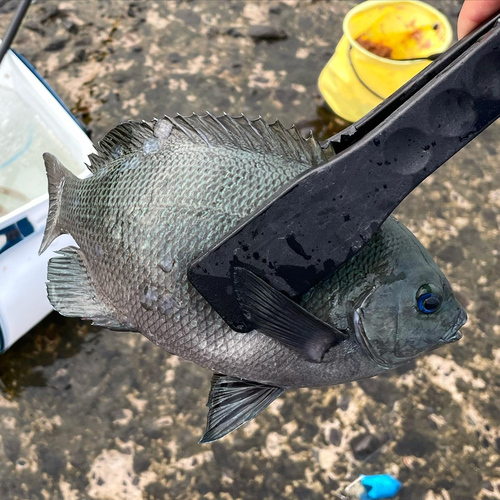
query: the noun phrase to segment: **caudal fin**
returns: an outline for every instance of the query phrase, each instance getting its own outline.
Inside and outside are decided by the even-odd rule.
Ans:
[[[75,177],[70,171],[65,168],[55,156],[49,153],[43,154],[48,181],[49,203],[49,209],[47,219],[46,227],[39,253],[43,253],[56,237],[63,233],[59,223],[59,216],[62,194],[65,182],[69,179]]]

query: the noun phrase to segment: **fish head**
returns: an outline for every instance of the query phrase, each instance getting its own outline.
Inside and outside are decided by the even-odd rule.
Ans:
[[[428,253],[413,236],[418,244],[399,255],[394,264],[374,280],[372,287],[361,295],[353,306],[352,321],[356,338],[370,358],[379,365],[387,369],[394,368],[443,345],[457,341],[461,338],[460,328],[464,325],[467,319],[467,314],[455,297],[449,282]]]

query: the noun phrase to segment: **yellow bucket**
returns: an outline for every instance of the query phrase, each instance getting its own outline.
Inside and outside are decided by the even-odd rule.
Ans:
[[[357,6],[347,13],[343,23],[343,35],[332,57],[320,74],[318,85],[321,93],[331,108],[341,117],[352,122],[358,120],[432,62],[428,59],[407,61],[397,60],[422,58],[445,51],[451,44],[453,33],[448,19],[440,12],[431,6],[416,0],[369,0]]]

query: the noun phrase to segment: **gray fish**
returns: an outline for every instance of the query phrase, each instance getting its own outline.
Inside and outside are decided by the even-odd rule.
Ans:
[[[246,268],[236,268],[234,277],[238,299],[257,329],[247,334],[232,331],[187,280],[188,264],[212,247],[289,180],[333,157],[331,147],[323,148],[311,137],[305,140],[296,129],[244,118],[206,116],[166,118],[149,123],[126,122],[111,130],[98,145],[98,153],[90,156],[92,176],[82,181],[66,170],[52,154],[44,155],[49,184],[50,208],[41,253],[59,234],[70,233],[80,247],[65,247],[49,262],[47,290],[51,305],[64,316],[82,317],[109,329],[137,331],[164,349],[213,371],[207,426],[201,442],[215,441],[256,416],[288,388],[332,385],[374,376],[449,342],[458,340],[467,315],[455,298],[447,279],[412,233],[391,216],[363,250],[347,262],[330,279],[314,287],[298,304],[275,290]]]

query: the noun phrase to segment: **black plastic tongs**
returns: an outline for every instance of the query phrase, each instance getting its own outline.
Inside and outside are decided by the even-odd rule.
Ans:
[[[330,161],[297,177],[222,241],[192,264],[188,272],[189,280],[235,331],[246,332],[256,328],[252,316],[241,307],[242,296],[236,292],[235,270],[243,268],[257,276],[273,288],[293,299],[305,294],[313,286],[333,273],[339,266],[362,248],[404,198],[427,177],[500,116],[500,15],[498,14],[451,48],[366,116],[329,140],[338,154]]]

